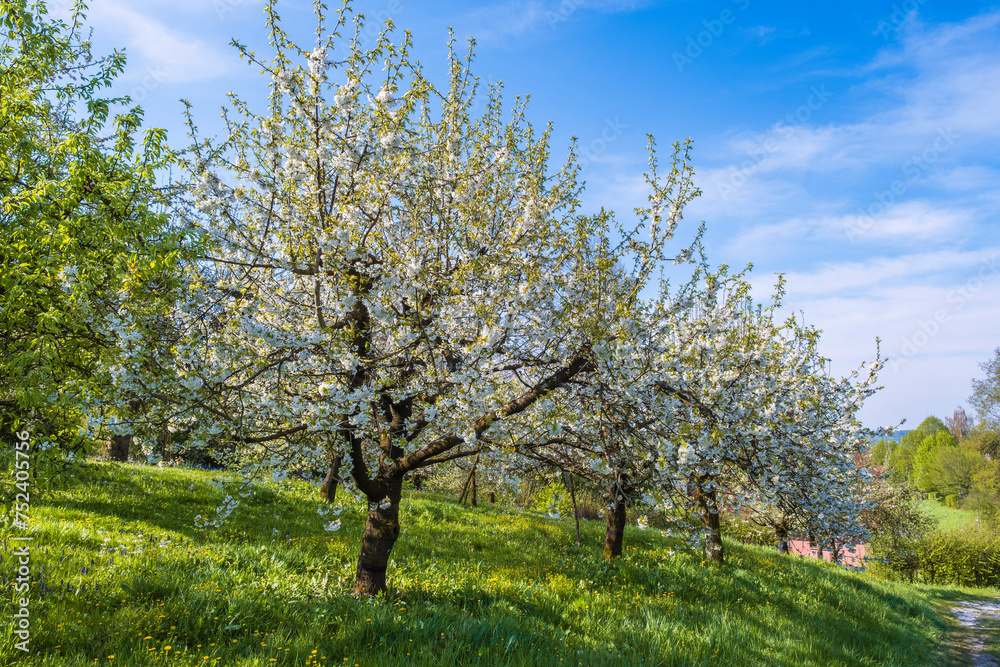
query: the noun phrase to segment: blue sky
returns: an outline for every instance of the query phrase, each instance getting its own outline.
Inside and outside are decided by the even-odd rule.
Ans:
[[[586,160],[586,206],[611,208],[625,215],[644,200],[645,135],[652,133],[664,150],[672,141],[693,138],[696,182],[704,194],[685,211],[690,233],[702,219],[708,224],[706,243],[710,261],[740,267],[752,262],[756,296],[766,300],[777,271],[788,277],[787,306],[824,330],[822,350],[841,375],[874,356],[876,336],[890,359],[880,378],[884,388],[861,413],[867,425],[917,424],[930,413],[943,418],[966,401],[972,380],[1000,340],[1000,5],[933,0],[821,3],[721,0],[713,2],[594,0],[483,2],[377,0],[355,4],[371,18],[388,17],[413,33],[417,54],[429,76],[445,76],[447,27],[461,40],[476,36],[475,73],[484,81],[503,81],[506,98],[531,93],[530,118],[537,125],[553,122],[555,155],[561,158],[574,135]],[[263,90],[257,71],[240,63],[228,41],[234,37],[264,49],[262,0],[92,0],[90,14],[97,48],[126,47],[130,68],[118,87],[143,103],[150,124],[167,128],[177,145],[183,143],[180,97],[193,101],[197,120],[207,129],[217,128],[218,109],[227,90]],[[313,26],[310,2],[296,0],[279,5],[286,27],[310,44]]]

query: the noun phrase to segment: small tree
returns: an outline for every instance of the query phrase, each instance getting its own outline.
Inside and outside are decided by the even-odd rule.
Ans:
[[[956,441],[962,441],[969,435],[973,426],[973,421],[962,407],[957,407],[951,417],[946,417],[945,424],[948,429]]]
[[[798,325],[794,319],[778,324],[773,317],[778,301],[767,311],[753,307],[743,275],[729,276],[725,269],[709,274],[703,267],[675,299],[662,296],[647,317],[651,324],[601,377],[596,369],[580,375],[572,390],[561,395],[567,402],[564,414],[574,416],[573,428],[561,424],[557,432],[530,433],[527,455],[583,477],[608,489],[606,559],[620,554],[625,531],[625,504],[666,506],[693,515],[701,525],[706,560],[724,561],[720,514],[745,502],[761,516],[783,516],[779,528],[806,530],[841,543],[859,535],[857,486],[863,482],[855,464],[869,434],[856,422],[855,413],[872,391],[880,361],[873,364],[868,378],[855,384],[850,378],[836,382],[821,372],[826,362],[816,354],[818,332]],[[616,382],[613,370],[633,369]]]
[[[930,416],[923,420],[917,428],[907,433],[902,437],[898,446],[893,449],[890,457],[889,466],[892,473],[897,479],[910,481],[916,485],[919,480],[921,466],[928,461],[933,451],[942,446],[952,446],[956,443],[944,423],[938,417]]]

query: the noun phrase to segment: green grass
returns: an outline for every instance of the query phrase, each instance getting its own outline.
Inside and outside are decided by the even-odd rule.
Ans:
[[[936,521],[938,530],[948,532],[969,527],[975,528],[977,514],[973,511],[951,508],[936,500],[923,500],[917,505],[924,513]]]
[[[355,600],[350,593],[364,515],[353,499],[341,499],[343,528],[335,534],[322,530],[315,487],[300,481],[282,488],[263,484],[216,533],[194,527],[192,516],[212,514],[225,493],[209,485],[210,472],[100,463],[96,482],[33,501],[31,585],[32,651],[21,663],[40,665],[402,665],[908,665],[937,663],[941,636],[947,627],[924,592],[820,562],[782,556],[773,550],[727,543],[728,563],[721,568],[704,565],[698,556],[673,551],[677,547],[659,531],[628,529],[625,555],[613,565],[602,562],[603,523],[583,521],[583,548],[576,547],[571,520],[491,506],[469,509],[430,494],[410,493],[402,500],[402,534],[389,569],[390,591],[384,600]],[[20,659],[8,622],[0,630],[0,663]],[[14,566],[10,539],[0,549],[0,571],[8,585]],[[1,614],[10,619],[16,593],[3,595]]]

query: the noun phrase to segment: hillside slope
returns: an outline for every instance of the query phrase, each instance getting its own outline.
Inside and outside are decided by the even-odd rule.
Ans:
[[[681,553],[661,531],[628,529],[625,556],[612,566],[602,563],[603,523],[583,521],[583,548],[576,547],[571,520],[494,507],[464,508],[449,500],[411,491],[402,501],[402,534],[390,565],[390,594],[385,601],[358,601],[349,596],[364,517],[359,503],[341,497],[340,531],[325,532],[314,485],[260,485],[219,531],[195,528],[194,515],[213,515],[225,492],[213,486],[208,471],[99,463],[99,480],[32,503],[32,649],[26,664],[231,665],[695,665],[699,664],[810,665],[911,665],[937,662],[936,646],[944,629],[931,604],[913,590],[820,562],[780,556],[776,551],[727,543],[729,562],[722,568],[704,566],[698,557]],[[0,571],[8,591],[14,569],[13,542],[4,541]],[[6,623],[0,641],[0,662],[20,658]],[[10,619],[16,594],[7,592],[0,613]]]
[[[977,515],[975,511],[951,508],[936,500],[924,500],[919,503],[920,509],[935,522],[938,530],[945,532],[968,528],[978,530]]]

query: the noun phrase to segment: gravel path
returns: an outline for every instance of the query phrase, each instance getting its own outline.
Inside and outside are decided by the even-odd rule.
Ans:
[[[960,624],[972,630],[975,634],[970,640],[971,655],[969,657],[974,667],[1000,667],[998,660],[986,652],[983,622],[987,619],[1000,620],[1000,602],[979,602],[967,601],[959,603],[953,610]]]

